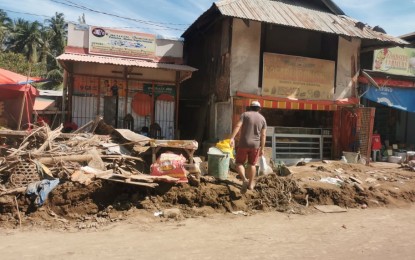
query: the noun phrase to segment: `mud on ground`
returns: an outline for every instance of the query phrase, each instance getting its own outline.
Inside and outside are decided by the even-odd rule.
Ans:
[[[276,210],[289,213],[306,214],[313,212],[313,205],[337,205],[344,208],[389,207],[401,206],[415,201],[415,173],[402,168],[397,164],[385,163],[374,163],[369,166],[358,164],[347,164],[335,161],[326,162],[313,162],[303,166],[290,167],[291,175],[283,177],[272,174],[259,177],[254,191],[249,191],[245,194],[240,193],[241,183],[236,177],[236,173],[230,170],[228,180],[222,181],[209,176],[202,176],[200,185],[196,187],[188,184],[163,184],[156,189],[138,187],[126,184],[98,180],[87,186],[69,181],[60,184],[50,193],[46,204],[39,208],[32,207],[25,196],[0,196],[0,226],[8,228],[23,227],[39,227],[55,229],[76,229],[99,228],[114,222],[121,221],[145,212],[163,221],[208,215],[214,213],[255,214],[256,212]],[[321,182],[326,178],[330,181],[339,180],[336,184]],[[19,211],[16,207],[16,200],[19,206]]]

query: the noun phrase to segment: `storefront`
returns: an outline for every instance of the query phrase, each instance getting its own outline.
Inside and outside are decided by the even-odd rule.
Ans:
[[[239,120],[239,116],[253,100],[259,100],[262,106],[261,113],[266,119],[269,127],[267,133],[267,146],[271,148],[270,157],[275,161],[281,161],[287,164],[299,160],[315,160],[340,158],[343,151],[354,152],[361,152],[366,158],[369,152],[367,139],[370,138],[371,118],[373,111],[358,107],[359,100],[349,93],[343,98],[339,98],[334,89],[335,81],[335,63],[332,61],[295,56],[264,53],[264,65],[262,81],[262,95],[258,95],[240,92],[236,92],[233,101],[233,119],[234,125]],[[345,86],[339,85],[338,88],[344,91]],[[349,77],[348,82],[353,86],[353,82]],[[347,91],[352,92],[351,88]]]
[[[154,35],[135,32],[129,32],[112,29],[91,26],[86,28],[78,25],[70,25],[68,33],[68,46],[65,51],[58,59],[65,69],[66,73],[66,106],[69,114],[67,119],[79,126],[83,125],[94,119],[98,115],[103,116],[105,122],[117,128],[126,128],[149,135],[150,128],[156,126],[160,129],[159,138],[174,139],[180,135],[177,126],[179,91],[180,83],[189,78],[196,69],[182,64],[182,42],[175,40],[163,39]]]
[[[383,150],[382,154],[384,158],[388,155],[387,150],[396,152],[403,151],[414,151],[415,147],[415,137],[412,133],[415,126],[415,59],[415,48],[390,48],[378,50],[373,53],[373,59],[372,68],[365,71],[364,75],[359,77],[360,87],[362,94],[362,103],[367,106],[376,108],[376,113],[374,123],[374,131],[378,133],[383,146]]]

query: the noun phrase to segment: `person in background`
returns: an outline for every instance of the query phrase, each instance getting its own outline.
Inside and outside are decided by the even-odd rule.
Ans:
[[[101,89],[101,90],[104,94],[105,95],[107,94],[110,89],[110,87],[109,80],[104,80],[103,83],[104,81],[104,85]]]
[[[261,107],[259,101],[254,101],[250,103],[249,111],[242,113],[241,117],[234,129],[231,136],[230,145],[232,147],[236,146],[234,139],[240,130],[239,146],[238,147],[235,160],[238,173],[243,182],[241,190],[242,195],[248,189],[253,190],[255,185],[256,166],[259,156],[262,156],[264,151],[267,125],[265,118],[259,113]],[[248,165],[246,169],[246,175],[244,165],[247,160]]]
[[[117,80],[114,80],[113,86],[111,87],[111,91],[113,96],[118,96],[119,87],[118,86]]]

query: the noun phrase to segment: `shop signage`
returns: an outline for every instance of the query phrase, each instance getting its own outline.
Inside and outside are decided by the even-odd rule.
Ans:
[[[263,76],[262,95],[289,98],[315,100],[332,100],[334,91],[335,62],[333,61],[286,55],[269,53],[264,53],[263,68]]]
[[[168,94],[168,95],[175,96],[175,89],[173,86],[163,85],[155,85],[154,87],[154,91],[155,95]],[[143,89],[144,93],[148,94],[152,94],[153,92],[153,88],[151,84],[144,84],[144,88]]]
[[[397,75],[411,76],[415,76],[415,48],[404,48],[397,47],[393,48],[386,48],[374,51],[373,70],[378,71],[384,72]]]
[[[147,58],[151,59],[155,57],[156,45],[156,39],[155,35],[135,32],[124,31],[101,27],[91,26],[89,30],[89,53],[116,56],[143,58]]]
[[[375,102],[391,107],[401,110],[411,112],[415,112],[415,102],[412,101],[415,100],[415,92],[413,89],[407,88],[388,87],[386,86],[379,88],[379,89],[372,86],[369,86],[363,97]]]

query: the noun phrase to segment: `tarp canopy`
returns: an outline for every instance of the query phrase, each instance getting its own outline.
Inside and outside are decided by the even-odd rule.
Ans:
[[[378,88],[371,86],[369,86],[366,92],[363,97],[375,102],[391,107],[409,112],[415,112],[415,88],[408,88],[388,87],[384,87]]]
[[[4,100],[5,99],[10,99],[19,97],[23,96],[21,92],[26,92],[32,96],[39,96],[39,91],[28,83],[39,82],[45,81],[41,78],[35,77],[28,77],[8,70],[0,68],[0,98]]]
[[[37,77],[28,77],[8,70],[0,68],[0,87],[7,86],[25,85],[28,84],[36,82],[40,82],[45,81],[41,78]]]
[[[0,125],[14,129],[19,129],[22,127],[28,127],[31,121],[31,118],[35,97],[39,95],[39,91],[28,83],[44,81],[41,78],[29,77],[0,68]]]

